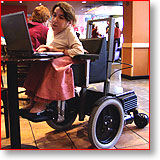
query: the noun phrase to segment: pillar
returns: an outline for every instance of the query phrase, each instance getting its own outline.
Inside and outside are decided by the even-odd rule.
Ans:
[[[122,77],[130,78],[131,79],[144,78],[148,78],[149,76],[149,1],[125,1],[127,2],[123,2],[124,14],[123,12],[124,20],[124,26],[123,30],[124,42],[122,46],[122,62],[132,64],[133,66],[132,68],[124,70],[122,70]],[[126,67],[126,65],[122,65],[122,67]]]

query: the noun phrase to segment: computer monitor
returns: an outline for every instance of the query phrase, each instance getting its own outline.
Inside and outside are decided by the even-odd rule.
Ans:
[[[29,55],[33,54],[33,47],[31,41],[30,35],[28,30],[28,26],[27,25],[25,15],[23,10],[22,12],[18,12],[1,16],[1,25],[5,40],[6,40],[7,48],[8,55],[13,55],[18,54],[20,57],[21,53],[22,55],[27,54]]]

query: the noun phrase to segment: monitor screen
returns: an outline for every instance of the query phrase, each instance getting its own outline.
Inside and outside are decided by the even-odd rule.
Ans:
[[[33,47],[31,41],[31,40],[28,29],[24,12],[22,11],[23,12],[18,12],[1,16],[1,25],[5,40],[6,40],[7,47],[7,51],[10,52],[33,52]]]

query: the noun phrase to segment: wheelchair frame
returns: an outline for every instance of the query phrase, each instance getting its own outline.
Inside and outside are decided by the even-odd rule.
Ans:
[[[89,120],[88,133],[90,141],[96,148],[101,149],[108,149],[112,147],[116,144],[120,137],[122,133],[124,125],[132,123],[133,119],[138,128],[143,128],[149,123],[149,119],[147,115],[143,113],[138,113],[137,106],[137,97],[134,91],[130,91],[119,94],[118,95],[110,93],[109,92],[111,74],[112,60],[112,52],[110,51],[108,52],[106,66],[106,76],[102,81],[98,79],[98,82],[104,82],[104,88],[103,92],[92,91],[88,89],[89,84],[95,82],[90,76],[91,71],[93,70],[92,63],[96,63],[96,61],[103,58],[96,54],[102,51],[100,51],[105,42],[105,38],[100,39],[89,39],[81,40],[83,45],[86,50],[88,49],[91,50],[88,54],[74,56],[75,60],[86,62],[80,65],[80,70],[78,74],[80,74],[83,82],[80,84],[81,88],[79,95],[79,97],[77,93],[75,98],[68,100],[65,102],[58,102],[57,117],[56,116],[51,120],[47,121],[48,125],[55,129],[65,129],[70,127],[76,118],[77,114],[79,114],[79,121],[83,121],[86,115],[90,116]],[[91,45],[89,49],[85,47],[89,47],[88,42],[100,41],[94,48],[96,52],[92,52],[92,47]],[[72,65],[73,71],[75,73],[78,66]],[[75,84],[80,81],[75,77]],[[106,47],[103,47],[104,51],[106,51]],[[69,114],[68,110],[72,110]],[[82,78],[84,75],[86,78]],[[133,111],[133,115],[131,114]]]
[[[133,119],[138,128],[143,128],[149,123],[149,119],[147,115],[143,113],[138,113],[137,106],[137,97],[134,91],[130,91],[122,93],[117,95],[115,94],[109,93],[110,83],[110,79],[113,74],[111,74],[112,61],[114,36],[114,19],[109,17],[110,25],[110,37],[106,50],[105,38],[99,39],[89,39],[81,40],[83,46],[89,53],[82,55],[78,55],[73,58],[76,60],[86,62],[80,65],[72,65],[72,67],[74,74],[75,85],[82,87],[78,96],[77,92],[75,98],[70,99],[65,102],[58,102],[58,108],[56,104],[51,104],[50,107],[54,106],[54,110],[58,109],[56,115],[52,120],[47,121],[49,126],[55,129],[62,130],[70,127],[76,118],[79,113],[79,121],[83,121],[86,115],[90,116],[88,126],[88,136],[90,141],[92,145],[99,149],[108,149],[113,147],[117,142],[122,134],[123,128],[125,124],[129,124],[133,122]],[[91,73],[97,69],[92,64],[102,60],[104,64],[104,69],[100,61],[97,63],[102,67],[102,72],[105,76],[101,79],[97,79],[96,74],[94,77]],[[104,87],[103,92],[92,91],[87,89],[90,83],[99,82],[104,82]],[[104,52],[102,57],[101,50]],[[90,45],[90,42],[95,44]],[[130,68],[132,66],[124,68]],[[91,80],[95,78],[97,80]],[[106,53],[108,49],[108,54]]]

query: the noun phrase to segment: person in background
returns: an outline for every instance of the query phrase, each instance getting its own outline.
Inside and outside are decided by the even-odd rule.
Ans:
[[[32,13],[31,19],[32,20],[28,22],[28,27],[32,43],[33,49],[35,52],[36,50],[40,45],[45,44],[46,44],[47,36],[47,35],[49,28],[47,27],[48,25],[48,21],[50,17],[50,12],[48,8],[42,5],[35,7]],[[27,107],[31,105],[32,99],[28,105],[25,106]],[[30,67],[30,64],[27,65]]]
[[[31,39],[34,51],[36,51],[36,50],[40,45],[45,44],[46,44],[47,34],[49,28],[47,27],[48,21],[48,20],[50,17],[50,12],[47,7],[46,7],[42,5],[41,6],[37,6],[33,11],[32,16],[32,21],[30,22],[28,22],[28,26]]]
[[[98,33],[98,28],[97,25],[96,27],[94,23],[92,26],[92,38],[96,38],[101,37],[101,34]]]
[[[109,34],[109,21],[107,21],[106,34]]]
[[[76,35],[72,26],[76,21],[75,12],[72,6],[66,2],[59,2],[52,8],[52,16],[51,27],[48,32],[47,39],[47,44],[39,46],[36,50],[39,52],[49,51],[47,52],[63,52],[64,56],[56,58],[51,61],[43,62],[39,62],[35,63],[33,67],[30,70],[27,78],[25,82],[24,87],[26,90],[26,94],[31,97],[32,101],[31,105],[27,108],[23,108],[20,110],[20,114],[22,117],[35,122],[45,121],[53,118],[53,110],[47,109],[46,105],[51,103],[52,101],[56,101],[60,100],[64,101],[74,97],[75,96],[74,89],[74,82],[72,68],[70,67],[74,62],[73,57],[78,54],[85,54],[81,43]]]
[[[122,33],[120,29],[119,28],[119,24],[117,21],[115,24],[116,26],[114,32],[114,41],[113,52],[113,56],[112,61],[114,61],[116,52],[119,50],[120,54],[119,57],[120,55],[119,60],[121,56],[121,49],[117,47],[120,47],[120,41],[121,33]]]
[[[109,27],[109,21],[107,21],[106,34],[106,41],[108,41],[110,36]],[[109,43],[106,44],[109,45]]]
[[[121,33],[122,33],[120,29],[119,28],[119,23],[117,21],[115,24],[116,26],[114,32],[114,41],[117,41],[118,43],[118,48],[120,45],[120,41]]]

